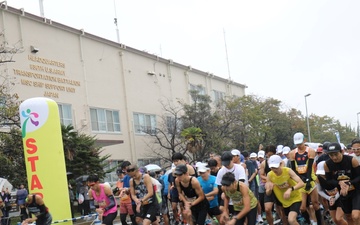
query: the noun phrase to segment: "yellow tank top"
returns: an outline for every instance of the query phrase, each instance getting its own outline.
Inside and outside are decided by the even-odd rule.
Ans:
[[[244,208],[243,197],[240,191],[240,186],[238,181],[237,185],[237,189],[234,193],[228,192],[230,191],[225,191],[226,196],[228,196],[233,202],[234,210],[236,211],[240,211]],[[252,191],[249,188],[248,193],[249,191],[250,201],[250,208],[252,209],[256,207],[257,207],[257,200]]]
[[[290,207],[293,203],[302,201],[301,193],[299,190],[295,190],[291,192],[291,195],[289,199],[284,199],[283,195],[288,189],[296,185],[296,181],[291,178],[289,172],[290,168],[284,167],[282,167],[282,175],[278,176],[272,171],[271,170],[268,174],[271,182],[274,184],[273,191],[278,200],[282,203],[283,207],[286,208]]]

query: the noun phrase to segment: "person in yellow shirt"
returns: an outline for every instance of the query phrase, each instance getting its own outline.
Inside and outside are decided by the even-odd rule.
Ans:
[[[280,165],[282,161],[281,157],[277,155],[272,155],[268,161],[269,166],[271,170],[267,175],[267,181],[265,185],[266,193],[268,196],[273,192],[278,200],[280,201],[284,209],[284,212],[288,219],[289,225],[298,225],[297,218],[298,213],[300,209],[302,198],[301,192],[299,191],[304,185],[304,183],[298,175],[291,169],[287,167],[281,167]]]

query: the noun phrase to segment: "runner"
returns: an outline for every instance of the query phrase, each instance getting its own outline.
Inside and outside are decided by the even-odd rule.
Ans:
[[[273,225],[274,224],[274,220],[273,211],[274,203],[276,203],[276,211],[279,216],[286,225],[286,221],[283,214],[283,209],[281,204],[278,200],[273,192],[271,192],[269,196],[266,192],[263,196],[263,199],[266,217],[266,220],[269,225]],[[259,192],[265,192],[265,186],[267,179],[267,175],[271,170],[267,161],[268,160],[263,160],[263,161],[260,165],[260,178],[262,182],[263,185],[259,187]],[[273,145],[268,145],[270,146],[266,146],[265,151],[266,157],[269,159],[271,156],[276,154],[276,147]],[[280,165],[283,166],[283,163]]]
[[[159,223],[157,217],[159,214],[159,206],[156,199],[152,182],[149,174],[142,174],[139,169],[137,165],[131,164],[127,169],[127,173],[132,177],[130,181],[130,190],[131,196],[136,205],[135,212],[137,225],[138,224],[150,225],[148,224],[158,225]]]
[[[198,180],[194,177],[189,175],[187,166],[183,164],[179,164],[176,168],[174,172],[177,178],[175,180],[176,185],[179,195],[179,199],[184,203],[184,208],[183,215],[188,222],[192,225],[204,225],[209,207],[209,203],[206,198]]]
[[[257,199],[249,188],[246,184],[236,179],[234,174],[228,171],[222,178],[221,182],[222,186],[222,189],[225,194],[224,203],[224,209],[220,221],[221,223],[225,223],[228,225],[243,225],[247,218],[247,225],[256,225],[257,205]],[[228,222],[229,214],[232,214],[232,217]],[[230,201],[231,199],[234,205],[229,205]]]
[[[309,147],[305,146],[304,138],[303,134],[299,132],[294,135],[293,139],[294,143],[297,147],[289,153],[289,159],[291,162],[291,167],[296,173],[303,181],[305,183],[305,187],[301,189],[302,195],[302,201],[300,209],[301,212],[305,212],[309,204],[308,200],[308,196],[310,196],[311,202],[315,211],[316,220],[317,224],[322,224],[322,218],[319,200],[317,188],[315,182],[317,178],[313,169],[314,159],[316,155],[315,150]]]
[[[360,168],[359,163],[354,157],[342,154],[340,144],[336,143],[331,143],[328,148],[328,154],[331,158],[325,162],[324,167],[326,178],[327,183],[333,187],[337,187],[341,194],[340,200],[341,206],[346,216],[346,219],[349,225],[353,224],[358,225],[360,224]],[[356,141],[352,142],[355,143]]]
[[[354,141],[353,139],[351,146],[351,150],[352,150],[354,155],[353,157],[357,159],[359,163],[360,161],[360,139],[355,139]]]
[[[347,225],[347,223],[344,219],[344,213],[341,207],[339,196],[340,198],[340,195],[337,187],[332,187],[331,185],[327,184],[325,177],[325,172],[324,167],[325,161],[323,161],[318,163],[317,167],[316,174],[318,178],[318,185],[317,183],[319,195],[324,199],[326,200],[330,214],[331,217],[334,223],[338,225]]]
[[[98,175],[90,175],[87,180],[90,188],[88,194],[90,202],[90,205],[94,205],[99,216],[99,218],[102,222],[102,224],[108,225],[112,225],[115,218],[116,218],[117,214],[117,204],[110,186],[104,184],[100,184]]]
[[[211,175],[210,174],[210,168],[206,167],[201,167],[197,169],[200,175],[198,178],[197,178],[200,184],[200,185],[204,192],[205,196],[209,202],[209,209],[208,213],[211,218],[216,217],[219,222],[220,218],[221,212],[219,208],[218,197],[218,187],[216,183],[215,184],[216,177]]]
[[[299,189],[301,189],[304,185],[303,181],[296,174],[292,169],[280,165],[282,162],[282,158],[278,155],[272,155],[268,161],[269,166],[271,170],[267,175],[266,190],[266,194],[269,195],[273,192],[278,200],[280,201],[283,207],[284,212],[290,225],[298,225],[297,218],[298,213],[300,208],[302,198]]]
[[[52,221],[52,217],[41,196],[36,194],[29,194],[26,199],[25,202],[25,206],[27,207],[29,214],[30,218],[25,219],[22,223],[22,225],[27,225],[36,222],[36,225],[50,225]],[[32,214],[35,217],[31,217]]]

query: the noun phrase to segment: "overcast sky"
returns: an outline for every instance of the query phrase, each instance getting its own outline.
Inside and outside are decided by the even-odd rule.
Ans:
[[[308,112],[321,116],[327,115],[339,120],[343,125],[351,123],[353,127],[357,127],[357,112],[360,112],[360,75],[360,0],[336,1],[310,1],[294,0],[290,1],[270,0],[258,1],[252,0],[244,1],[180,0],[182,1],[164,0],[43,0],[45,17],[58,22],[117,42],[116,28],[114,18],[116,12],[121,43],[174,61],[225,78],[231,77],[233,81],[248,85],[247,94],[255,94],[262,97],[271,97],[283,101],[283,108],[297,108],[305,114],[305,94],[312,93],[307,99]],[[40,16],[39,0],[7,0],[8,5],[17,8],[24,8],[26,12]],[[224,36],[226,41],[228,55],[226,54]],[[227,59],[229,63],[230,73],[228,72]]]

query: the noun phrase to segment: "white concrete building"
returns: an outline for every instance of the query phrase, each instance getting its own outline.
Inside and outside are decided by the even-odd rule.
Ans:
[[[110,154],[112,162],[116,164],[118,160],[128,160],[132,162],[147,163],[148,155],[148,149],[144,140],[146,136],[141,132],[141,128],[149,128],[157,126],[159,118],[163,113],[159,100],[181,101],[190,102],[189,90],[197,85],[202,85],[205,93],[211,96],[213,100],[227,96],[244,96],[246,86],[175,62],[170,59],[165,59],[136,49],[125,45],[110,41],[71,27],[15,9],[2,3],[0,10],[0,46],[1,50],[17,49],[22,51],[12,56],[13,62],[0,64],[2,76],[6,83],[12,87],[11,92],[19,95],[22,100],[34,97],[48,97],[58,102],[61,114],[61,122],[65,124],[72,124],[78,130],[92,135],[96,135],[100,144],[104,147],[104,154]]]

